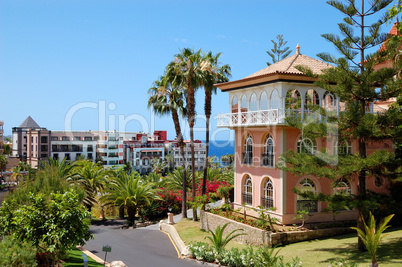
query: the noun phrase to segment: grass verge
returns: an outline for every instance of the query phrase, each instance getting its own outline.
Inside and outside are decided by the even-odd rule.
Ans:
[[[77,249],[73,249],[68,252],[69,258],[63,265],[65,267],[80,267],[84,266],[82,254],[84,253]],[[88,261],[88,267],[99,267],[104,265],[98,263],[91,258],[89,257],[87,257]]]
[[[200,224],[199,222],[195,222],[190,219],[183,219],[178,222],[178,223],[174,225],[179,235],[186,245],[190,243],[191,242],[203,242],[210,243],[210,241],[204,237],[211,235],[209,234],[211,233],[201,230],[200,228]],[[240,249],[248,247],[247,246],[243,244],[238,243],[234,241],[230,241],[226,248],[231,249],[229,248],[236,247]]]
[[[358,263],[361,266],[368,266],[371,262],[367,253],[362,253],[357,250],[357,234],[352,233],[328,238],[295,243],[278,248],[280,250],[279,255],[284,255],[284,261],[288,262],[296,256],[300,258],[303,266],[327,266],[332,261],[344,259],[350,262]],[[378,251],[378,261],[381,266],[394,267],[398,267],[402,266],[402,259],[401,255],[402,251],[402,227],[391,228],[386,231],[386,235],[382,241]],[[194,222],[190,220],[182,220],[174,225],[180,236],[186,244],[195,241],[209,242],[205,237],[210,233],[200,230],[200,222]],[[240,249],[248,247],[246,245],[231,241],[227,248],[236,247]]]

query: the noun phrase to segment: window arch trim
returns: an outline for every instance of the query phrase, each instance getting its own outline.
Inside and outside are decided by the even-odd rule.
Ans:
[[[246,174],[243,179],[242,188],[242,203],[246,203],[246,205],[252,205],[252,200],[253,190],[252,186],[253,184],[251,176],[248,174]]]
[[[261,202],[261,206],[263,206],[265,208],[273,208],[274,206],[274,186],[272,180],[269,178],[271,177],[265,177],[263,180],[262,189]]]
[[[275,145],[274,140],[270,132],[269,134],[266,134],[263,143],[264,146],[262,156],[262,166],[270,167],[274,167],[275,165],[274,160],[275,162]]]

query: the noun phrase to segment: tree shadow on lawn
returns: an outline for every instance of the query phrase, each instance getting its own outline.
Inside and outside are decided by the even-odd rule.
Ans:
[[[359,263],[370,261],[370,257],[367,252],[362,252],[358,251],[357,246],[357,234],[349,234],[345,235],[332,237],[332,239],[340,240],[349,238],[356,237],[355,242],[351,244],[346,244],[342,247],[336,248],[320,248],[308,251],[319,251],[326,252],[334,254],[334,257],[325,260],[320,262],[328,264],[332,261],[338,261],[341,259],[345,259],[350,262]],[[402,264],[401,254],[402,242],[402,238],[398,237],[389,238],[379,246],[377,256],[378,254],[377,260],[379,263],[396,264]],[[401,229],[397,229],[388,231],[389,232],[400,230]]]

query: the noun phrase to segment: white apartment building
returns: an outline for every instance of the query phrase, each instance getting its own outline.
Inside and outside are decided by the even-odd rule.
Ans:
[[[78,157],[83,155],[85,159],[94,160],[96,159],[96,142],[94,133],[90,131],[51,131],[51,157],[55,159],[63,160],[65,157],[67,161],[74,161]]]
[[[200,171],[202,171],[205,165],[206,150],[205,145],[202,141],[198,140],[194,140],[195,162],[195,170]],[[191,169],[191,145],[190,141],[185,140],[187,141],[184,141],[186,145],[184,149],[185,157],[185,167]],[[179,147],[175,144],[172,148],[172,152],[175,164],[175,166],[182,166],[183,164],[182,158]]]

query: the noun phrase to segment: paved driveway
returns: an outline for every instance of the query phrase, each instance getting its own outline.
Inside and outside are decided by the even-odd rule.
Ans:
[[[122,222],[118,222],[113,224],[92,226],[91,229],[95,237],[87,242],[84,248],[90,251],[104,260],[105,252],[102,252],[102,246],[109,245],[112,247],[112,251],[107,256],[107,261],[111,262],[115,260],[121,260],[129,267],[151,267],[158,266],[169,267],[200,266],[200,264],[189,260],[179,259],[176,251],[168,236],[164,233],[159,231],[157,225],[134,229],[121,229]]]

